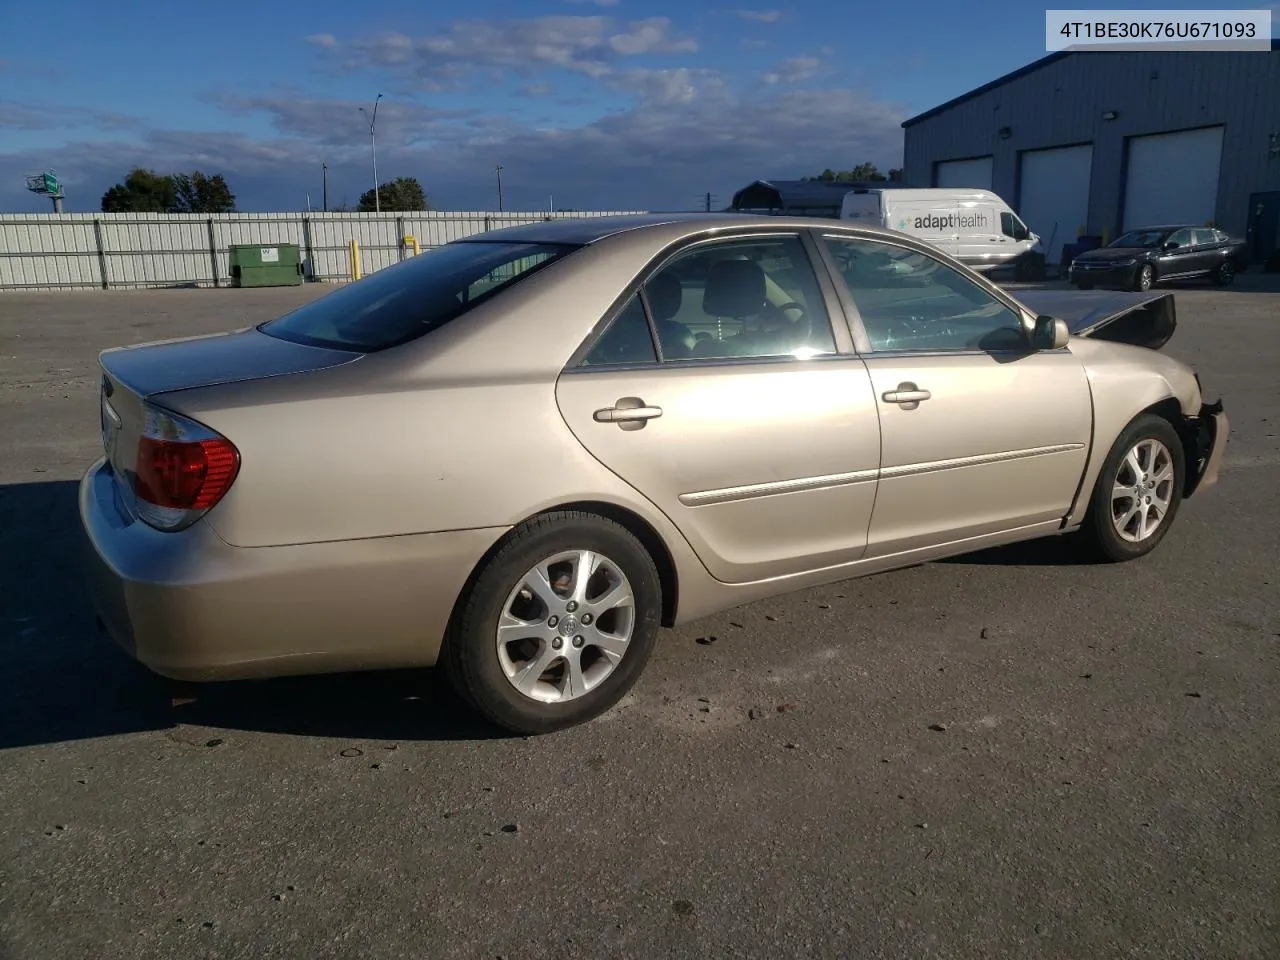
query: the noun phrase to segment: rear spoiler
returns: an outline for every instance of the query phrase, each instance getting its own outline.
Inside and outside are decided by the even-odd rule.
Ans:
[[[1139,293],[1103,291],[1041,290],[1014,290],[1015,297],[1038,315],[1047,315],[1063,319],[1073,336],[1125,343],[1158,350],[1168,342],[1176,328],[1176,313],[1173,293],[1169,291]]]

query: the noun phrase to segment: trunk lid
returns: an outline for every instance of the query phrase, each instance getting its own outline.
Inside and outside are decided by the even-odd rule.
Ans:
[[[180,390],[311,371],[339,365],[359,358],[363,354],[301,344],[265,335],[253,327],[227,333],[159,341],[110,349],[100,354],[100,363],[108,376],[140,397]]]
[[[1176,329],[1176,311],[1172,291],[1130,292],[1118,291],[1020,290],[1014,294],[1022,303],[1038,315],[1047,315],[1063,319],[1073,336],[1124,343],[1158,350],[1166,344]]]
[[[356,360],[363,354],[298,344],[268,336],[251,327],[229,333],[152,342],[106,350],[100,354],[100,425],[104,455],[114,474],[122,481],[116,484],[117,506],[129,520],[137,516],[133,493],[133,478],[140,439],[147,427],[147,398],[182,390],[320,370]]]

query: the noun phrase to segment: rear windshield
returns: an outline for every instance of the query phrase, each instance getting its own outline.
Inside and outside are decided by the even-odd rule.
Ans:
[[[392,267],[385,268],[258,327],[259,331],[278,338],[309,345],[370,353],[408,342],[440,327],[575,249],[571,246],[527,243],[466,242],[443,245]]]

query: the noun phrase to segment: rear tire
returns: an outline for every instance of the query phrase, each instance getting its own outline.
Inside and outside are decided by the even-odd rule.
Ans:
[[[1168,420],[1153,414],[1142,414],[1133,420],[1117,438],[1102,467],[1094,486],[1087,514],[1081,529],[1083,544],[1094,558],[1106,562],[1123,562],[1139,558],[1153,551],[1166,535],[1175,518],[1182,499],[1185,476],[1185,456],[1180,438]]]
[[[1228,260],[1223,262],[1215,269],[1211,275],[1212,282],[1218,286],[1228,286],[1234,281],[1236,273],[1235,265],[1232,261]]]
[[[578,511],[559,511],[531,519],[512,530],[473,579],[444,644],[441,661],[452,687],[480,714],[505,729],[524,735],[544,734],[587,722],[612,708],[636,682],[650,656],[660,625],[663,593],[657,567],[641,543],[619,523]]]

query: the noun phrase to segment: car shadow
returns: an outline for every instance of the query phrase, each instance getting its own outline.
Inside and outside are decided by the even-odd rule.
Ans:
[[[83,542],[78,518],[77,483],[64,481],[0,486],[0,647],[5,657],[0,673],[0,749],[169,729],[181,725],[362,740],[468,740],[501,738],[508,734],[476,717],[434,670],[404,670],[198,685],[175,684],[138,665],[98,630],[83,574]]]
[[[1029,540],[941,559],[935,562],[964,565],[1013,566],[1088,566],[1097,565],[1098,561],[1081,549],[1076,535],[1060,535]]]

